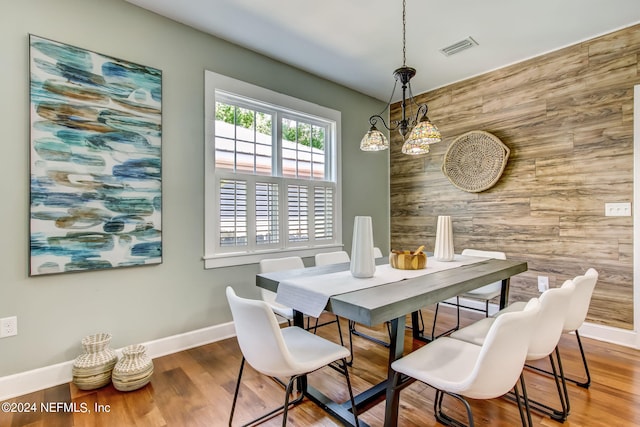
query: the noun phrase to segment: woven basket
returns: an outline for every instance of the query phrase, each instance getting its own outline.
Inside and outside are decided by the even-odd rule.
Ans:
[[[146,347],[140,344],[128,346],[122,349],[123,356],[118,362],[113,369],[112,376],[112,382],[115,388],[120,391],[130,391],[139,389],[149,383],[154,370],[154,366],[152,361],[146,354]]]
[[[100,333],[84,337],[81,342],[85,353],[77,357],[74,361],[72,369],[72,381],[79,389],[86,390],[93,390],[107,385],[111,380],[112,371],[117,361],[117,355],[109,346],[112,336],[108,333]]]
[[[463,191],[472,192],[480,192],[488,189],[495,185],[504,171],[510,152],[509,148],[502,143],[496,136],[484,131],[471,131],[460,136],[453,141],[445,153],[442,170],[452,184]]]

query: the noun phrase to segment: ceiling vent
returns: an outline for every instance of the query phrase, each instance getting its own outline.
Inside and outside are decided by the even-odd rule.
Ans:
[[[440,49],[440,52],[447,56],[451,56],[478,45],[478,43],[471,37],[467,38],[444,48]]]

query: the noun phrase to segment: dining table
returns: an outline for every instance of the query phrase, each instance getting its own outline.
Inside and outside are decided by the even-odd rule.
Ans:
[[[500,309],[508,304],[510,278],[527,270],[527,261],[509,259],[505,260],[464,256],[456,254],[452,263],[444,268],[436,268],[442,265],[429,257],[425,272],[405,273],[391,271],[386,257],[376,259],[376,272],[373,278],[356,283],[355,290],[347,289],[343,292],[332,288],[326,297],[326,304],[321,299],[317,304],[323,305],[322,310],[370,327],[388,322],[390,336],[388,365],[385,379],[355,396],[356,407],[359,414],[386,398],[384,427],[397,427],[399,406],[399,393],[393,393],[393,371],[390,365],[404,354],[406,319],[410,314],[413,338],[428,341],[432,338],[425,337],[418,325],[418,311],[423,308],[497,281],[501,281]],[[294,294],[302,289],[321,289],[338,280],[349,280],[350,263],[341,263],[300,269],[257,274],[256,286],[278,293],[283,288],[292,289]],[[307,383],[306,378],[302,377],[298,385],[300,391],[347,427],[356,425],[350,402],[334,402],[324,394]],[[315,297],[302,297],[298,303],[295,299],[286,299],[294,310],[294,325],[304,327],[304,316],[310,309],[305,305]],[[359,426],[368,427],[363,421],[359,420]]]

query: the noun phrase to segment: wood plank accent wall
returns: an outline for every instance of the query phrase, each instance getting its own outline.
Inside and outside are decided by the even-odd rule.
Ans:
[[[605,217],[605,202],[633,202],[633,87],[640,83],[640,24],[613,33],[417,96],[418,102],[428,102],[430,118],[443,133],[443,142],[433,145],[429,154],[415,157],[401,154],[401,137],[394,131],[391,136],[390,170],[391,218],[391,248],[412,249],[423,243],[429,251],[433,249],[437,215],[451,215],[454,227],[454,245],[457,252],[467,247],[505,251],[508,258],[528,260],[529,271],[512,279],[511,302],[537,296],[537,275],[548,276],[552,288],[594,266],[600,274],[588,316],[589,322],[627,329],[633,328],[633,306],[632,217]],[[494,187],[481,193],[467,193],[456,188],[442,173],[441,168],[446,147],[458,136],[471,130],[484,130],[497,136],[512,151],[505,172]],[[400,119],[400,105],[393,104],[390,120]]]

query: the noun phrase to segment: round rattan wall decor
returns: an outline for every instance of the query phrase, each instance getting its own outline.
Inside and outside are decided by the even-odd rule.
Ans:
[[[460,136],[451,143],[445,154],[442,169],[444,174],[454,186],[464,191],[471,192],[480,192],[488,189],[495,185],[504,171],[510,152],[509,148],[502,143],[499,138],[490,133],[483,131],[471,131]]]

